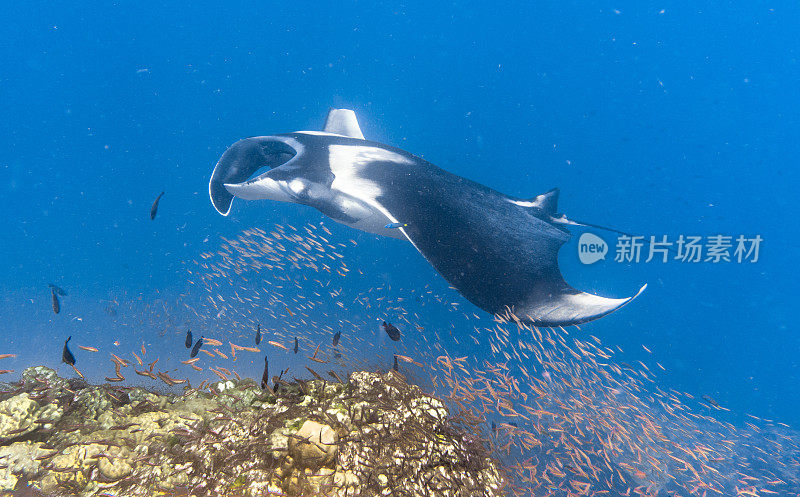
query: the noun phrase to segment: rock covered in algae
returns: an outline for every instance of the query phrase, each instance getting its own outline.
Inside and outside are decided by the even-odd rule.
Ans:
[[[29,393],[23,392],[0,402],[0,442],[21,438],[42,427],[49,428],[61,418],[63,412],[57,405],[49,404],[42,405],[31,397]]]
[[[338,451],[338,434],[329,426],[309,419],[305,421],[298,431],[288,440],[288,454],[300,464],[306,467],[316,468],[330,464],[334,459]]]
[[[16,442],[0,447],[0,460],[5,468],[0,471],[0,488],[5,489],[15,488],[21,478],[31,478],[40,473],[40,463],[38,458],[46,455],[52,451],[42,448],[42,443],[26,441],[27,442]]]
[[[486,449],[464,426],[452,420],[443,402],[423,394],[417,386],[409,385],[399,373],[353,372],[344,384],[317,380],[278,384],[274,394],[262,391],[253,380],[217,382],[204,391],[188,390],[181,395],[162,394],[141,389],[70,383],[44,367],[27,369],[21,382],[0,393],[0,433],[11,434],[0,441],[0,493],[25,487],[33,495],[104,495],[127,496],[175,495],[228,495],[232,496],[291,495],[370,496],[396,494],[419,496],[490,496],[503,494],[503,477]]]

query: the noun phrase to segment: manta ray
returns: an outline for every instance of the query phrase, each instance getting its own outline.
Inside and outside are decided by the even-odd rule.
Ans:
[[[303,131],[242,139],[227,149],[216,164],[209,183],[210,199],[216,210],[224,216],[229,215],[234,197],[249,200],[270,200],[308,205],[334,220],[359,230],[410,242],[440,274],[466,299],[490,314],[512,314],[517,319],[538,326],[562,326],[584,323],[604,316],[627,304],[644,290],[646,284],[633,297],[617,299],[603,297],[577,290],[566,283],[558,268],[558,250],[571,236],[565,225],[580,225],[557,212],[558,188],[528,199],[513,197],[444,170],[404,150],[365,139],[353,111],[348,109],[330,109],[323,132]]]

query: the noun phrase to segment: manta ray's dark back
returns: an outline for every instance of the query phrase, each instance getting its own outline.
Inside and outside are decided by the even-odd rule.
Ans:
[[[212,202],[220,213],[227,215],[233,196],[249,200],[269,199],[310,205],[335,220],[367,232],[409,240],[440,274],[467,299],[491,314],[511,314],[518,319],[536,325],[559,326],[583,323],[607,315],[633,300],[645,287],[632,297],[619,299],[607,298],[576,290],[565,282],[558,267],[558,250],[571,237],[563,224],[575,224],[556,212],[558,191],[554,190],[531,199],[514,198],[444,170],[403,150],[364,139],[353,112],[345,109],[332,109],[323,132],[299,132],[240,140],[227,150],[216,166],[209,185]]]
[[[569,231],[550,220],[555,214],[558,191],[553,190],[537,201],[512,198],[480,184],[452,174],[431,164],[421,167],[411,164],[386,164],[384,168],[374,168],[376,181],[387,182],[404,192],[402,198],[389,194],[379,198],[382,204],[407,226],[402,228],[411,242],[441,275],[466,298],[482,309],[493,314],[511,313],[522,321],[545,326],[562,326],[583,323],[607,315],[635,298],[610,299],[576,290],[565,282],[558,266],[558,250],[570,237]]]

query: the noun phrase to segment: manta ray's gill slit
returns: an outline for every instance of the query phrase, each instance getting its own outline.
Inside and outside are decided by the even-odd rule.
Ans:
[[[260,358],[243,345],[259,324],[265,340],[258,350],[268,355],[272,367],[303,378],[306,367],[333,371],[341,377],[356,369],[393,367],[447,401],[454,415],[492,448],[496,458],[506,464],[509,492],[518,495],[659,495],[735,494],[743,489],[752,494],[798,495],[799,437],[782,426],[760,420],[740,428],[717,420],[691,396],[658,386],[658,379],[645,362],[630,363],[599,339],[574,328],[541,328],[521,323],[510,314],[499,320],[462,310],[459,297],[440,283],[403,289],[370,277],[380,268],[351,267],[358,247],[353,240],[339,241],[323,224],[247,230],[235,239],[225,240],[218,251],[204,254],[191,268],[192,293],[187,296],[195,320],[209,337],[231,347],[229,352],[213,345],[195,366],[204,369],[214,367],[212,379],[237,375],[259,378]],[[401,341],[391,341],[378,325],[383,319],[402,329]],[[291,351],[297,338],[300,353]]]

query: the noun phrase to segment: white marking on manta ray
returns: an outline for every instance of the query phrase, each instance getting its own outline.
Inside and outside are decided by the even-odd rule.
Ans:
[[[374,182],[359,176],[359,172],[367,166],[375,162],[392,162],[402,164],[413,164],[413,161],[404,156],[378,147],[366,146],[333,145],[329,147],[329,164],[334,177],[331,188],[358,199],[367,200],[377,205],[377,197],[382,193],[382,189]]]
[[[289,164],[296,158],[303,154],[305,150],[305,146],[301,142],[294,138],[290,137],[282,137],[281,141],[295,150],[295,156],[284,164],[283,165]],[[317,133],[315,132],[297,132],[300,133]]]
[[[321,131],[297,131],[294,133],[299,134],[301,134],[317,136],[328,136],[343,137],[348,138],[348,136],[340,134],[332,133]]]
[[[413,164],[412,160],[402,155],[377,147],[369,146],[329,145],[329,165],[334,177],[331,188],[350,198],[355,198],[368,205],[382,214],[392,223],[399,222],[376,198],[384,192],[375,182],[359,176],[359,172],[369,165],[374,162],[391,162],[403,164]],[[408,239],[417,250],[422,253],[401,226],[398,230]]]
[[[297,194],[300,190],[302,185],[294,185],[299,188],[296,192],[285,181],[276,181],[266,176],[259,179],[240,184],[227,184],[224,186],[229,187],[229,191],[239,198],[246,200],[261,200],[265,199],[284,202],[292,202],[293,198],[289,193]]]
[[[614,299],[604,297],[584,292],[571,295],[560,295],[550,301],[545,301],[539,306],[538,311],[530,317],[541,320],[545,318],[570,320],[574,317],[573,310],[576,308],[592,308],[594,312],[601,312],[608,310],[609,306],[621,306],[627,303],[637,296],[648,286],[644,285],[633,297]]]
[[[510,199],[505,199],[509,202],[516,205],[523,207],[532,207],[536,206],[536,203],[531,201],[516,200]]]
[[[294,179],[289,182],[287,186],[293,193],[298,194],[305,189],[306,186],[302,180],[298,179]]]

